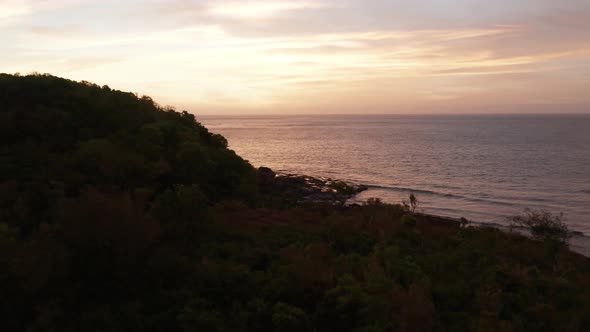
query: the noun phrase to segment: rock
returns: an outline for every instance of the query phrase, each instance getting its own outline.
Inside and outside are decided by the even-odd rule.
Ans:
[[[364,185],[359,185],[355,187],[356,192],[359,193],[365,191],[369,189],[368,186]]]
[[[258,170],[259,174],[270,177],[274,178],[276,175],[276,173],[271,169],[267,167],[259,167]]]
[[[335,204],[342,204],[348,199],[360,192],[368,188],[365,186],[349,184],[344,182],[323,177],[314,177],[288,173],[276,172],[267,167],[260,167],[258,170],[258,175],[261,191],[273,199],[279,198],[285,201],[298,202],[325,202]]]
[[[265,187],[270,185],[274,182],[276,175],[276,173],[271,169],[267,167],[259,167],[258,170],[259,181],[262,186]]]

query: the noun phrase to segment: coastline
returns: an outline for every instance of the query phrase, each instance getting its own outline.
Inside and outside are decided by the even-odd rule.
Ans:
[[[358,194],[369,189],[367,185],[352,183],[329,177],[320,177],[273,170],[267,167],[260,167],[261,183],[267,188],[268,192],[277,193],[297,203],[320,203],[337,204],[349,207],[354,207],[367,202],[356,199]],[[571,231],[567,245],[571,251],[590,258],[590,237],[578,231]],[[508,234],[518,234],[530,238],[530,234],[524,228],[514,227],[497,223],[470,221],[467,227],[493,228]],[[421,212],[417,214],[431,223],[439,223],[460,226],[461,218]]]
[[[590,237],[581,232],[573,231],[569,231],[570,237],[568,240],[567,245],[570,251],[574,252],[590,259]],[[522,235],[528,238],[532,238],[527,229],[522,227],[512,227],[496,223],[471,221],[470,219],[468,227],[491,228],[496,229],[508,234],[513,234]],[[422,213],[420,214],[432,221],[451,223],[460,223],[462,219],[457,218],[432,214]]]

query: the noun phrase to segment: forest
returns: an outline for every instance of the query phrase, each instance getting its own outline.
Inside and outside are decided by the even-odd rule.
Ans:
[[[160,106],[151,98],[85,82],[76,82],[44,74],[20,76],[0,74],[0,293],[0,319],[3,331],[360,331],[590,331],[590,259],[569,251],[564,242],[505,233],[496,229],[442,221],[416,212],[412,206],[385,204],[375,198],[362,205],[347,206],[339,202],[301,202],[268,179],[268,171],[261,172],[228,148],[226,138],[208,131],[191,113]]]

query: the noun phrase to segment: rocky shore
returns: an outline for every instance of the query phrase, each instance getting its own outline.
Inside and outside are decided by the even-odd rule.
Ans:
[[[260,167],[258,171],[260,181],[263,192],[279,196],[299,203],[310,202],[322,202],[336,204],[343,204],[350,198],[359,193],[368,189],[366,185],[353,184],[338,180],[325,177],[315,177],[297,174],[278,172],[266,167]]]

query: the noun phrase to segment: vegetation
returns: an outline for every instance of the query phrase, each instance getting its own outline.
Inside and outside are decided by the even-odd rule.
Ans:
[[[414,214],[419,204],[419,202],[417,198],[414,193],[411,193],[408,198],[409,198],[409,201],[403,200],[402,202],[402,206],[406,212]]]
[[[43,75],[18,77],[0,74],[0,133],[3,142],[0,154],[0,297],[0,320],[4,331],[557,331],[590,331],[590,265],[588,259],[558,247],[550,261],[538,243],[517,235],[441,222],[397,205],[388,205],[375,198],[364,205],[348,207],[325,203],[287,204],[260,189],[261,175],[229,149],[225,138],[209,133],[191,114],[157,106],[150,98]]]
[[[461,217],[459,222],[460,222],[461,227],[468,227],[471,223],[471,221],[464,217]]]
[[[512,227],[521,227],[527,229],[535,239],[546,241],[556,241],[562,243],[566,243],[570,235],[567,225],[562,220],[562,215],[554,215],[545,210],[537,210],[525,209],[521,215],[514,216],[509,218]]]

